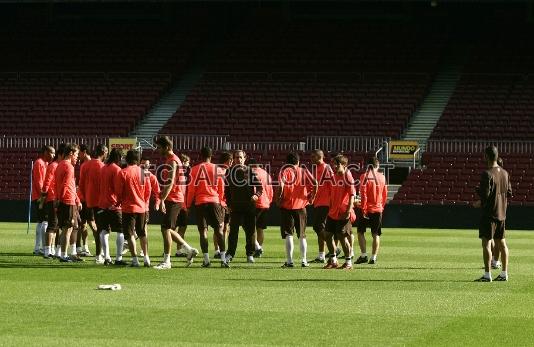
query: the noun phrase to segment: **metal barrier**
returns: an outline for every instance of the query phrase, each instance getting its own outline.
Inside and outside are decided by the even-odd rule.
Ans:
[[[227,142],[225,146],[225,150],[236,150],[241,149],[245,151],[306,151],[306,142]]]
[[[98,144],[107,144],[109,137],[97,136],[89,137],[91,136],[0,136],[0,148],[29,148],[36,149],[46,145],[50,145],[56,147],[61,143],[69,143],[86,144],[89,148],[93,148]]]
[[[198,150],[203,147],[208,146],[215,150],[224,150],[227,142],[228,142],[228,135],[206,135],[184,134],[172,134],[168,135],[164,135],[171,138],[173,142],[173,147],[182,150]]]
[[[481,140],[430,140],[427,144],[427,152],[436,152],[449,153],[453,152],[466,153],[482,153],[487,146],[494,145],[503,153],[534,153],[534,141],[503,141]]]
[[[389,137],[363,137],[353,136],[355,137],[347,136],[308,136],[306,139],[306,147],[309,149],[319,148],[326,151],[337,151],[360,152],[375,152],[385,144],[383,143],[389,143],[390,139]]]

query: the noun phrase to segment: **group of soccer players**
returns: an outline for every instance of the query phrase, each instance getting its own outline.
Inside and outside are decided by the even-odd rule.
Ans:
[[[313,262],[325,264],[326,269],[352,269],[354,237],[351,224],[356,223],[361,254],[354,263],[376,264],[380,242],[382,214],[387,198],[387,187],[384,176],[379,172],[378,158],[371,158],[365,171],[356,182],[352,175],[347,158],[342,153],[333,157],[330,164],[326,164],[322,150],[314,150],[311,155],[312,163],[311,171],[302,165],[298,153],[288,153],[286,163],[278,175],[278,185],[274,185],[268,172],[242,150],[222,153],[220,163],[214,164],[212,150],[206,146],[200,152],[200,162],[191,168],[188,156],[174,154],[172,141],[167,137],[160,137],[154,142],[165,163],[152,174],[149,159],[142,158],[137,150],[129,150],[123,159],[120,149],[109,150],[105,145],[97,145],[90,154],[87,147],[64,143],[56,148],[45,146],[34,164],[32,175],[32,198],[37,219],[34,253],[65,262],[83,261],[83,257],[92,255],[88,246],[88,229],[92,231],[96,249],[95,255],[96,263],[107,265],[129,265],[122,258],[126,247],[132,255],[131,267],[139,267],[141,256],[145,267],[151,267],[147,235],[150,202],[152,197],[154,209],[162,214],[163,261],[155,269],[170,269],[173,244],[177,244],[176,256],[185,256],[189,266],[200,252],[185,241],[189,210],[194,210],[202,254],[202,267],[210,267],[208,228],[213,229],[214,258],[219,259],[222,267],[229,267],[236,254],[240,228],[245,232],[247,262],[252,263],[263,254],[263,242],[269,208],[273,202],[280,206],[281,236],[285,241],[286,261],[282,267],[293,268],[294,234],[300,241],[301,267],[308,267],[306,231],[308,205],[312,205],[314,230],[317,234],[319,253]],[[373,239],[372,256],[367,256],[365,234],[367,226],[371,228]],[[116,233],[116,255],[113,262],[110,252],[110,232]],[[342,249],[345,263],[340,266],[338,261]],[[75,174],[75,166],[80,165],[78,180]],[[137,250],[137,239],[142,249]]]

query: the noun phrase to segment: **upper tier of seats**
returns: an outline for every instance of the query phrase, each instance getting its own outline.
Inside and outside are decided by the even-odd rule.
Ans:
[[[0,121],[2,125],[2,135],[93,135],[126,136],[168,87],[171,78],[165,74],[150,75],[146,74],[109,75],[99,74],[78,75],[74,74],[27,74],[21,75],[5,74],[0,77]]]

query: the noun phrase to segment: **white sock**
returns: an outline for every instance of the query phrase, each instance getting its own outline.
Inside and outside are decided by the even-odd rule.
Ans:
[[[111,259],[110,255],[109,242],[109,232],[107,231],[102,231],[100,234],[101,241],[103,252],[104,253],[102,253],[105,259]]]
[[[83,249],[85,252],[89,252],[89,248],[87,244],[85,244],[83,248]]]
[[[148,255],[145,254],[144,257],[144,263],[150,263],[150,259]]]
[[[334,254],[331,259],[331,262],[335,264],[336,264],[338,260],[337,261],[337,256]]]
[[[485,278],[491,279],[491,272],[485,272],[484,275]]]
[[[184,243],[182,246],[182,249],[185,250],[185,253],[189,253],[192,249],[188,243]]]
[[[210,261],[209,257],[209,253],[205,253],[203,254],[204,262],[205,263],[209,263]]]
[[[371,256],[371,260],[372,260],[376,261],[377,257],[378,256],[374,254]]]
[[[353,259],[349,258],[345,260],[346,264],[348,265],[352,265],[352,260]]]
[[[259,250],[262,249],[262,248],[258,241],[255,241],[255,250]]]
[[[36,227],[35,236],[35,240],[34,251],[39,251],[42,238],[41,233],[41,223],[37,223]]]
[[[116,253],[116,259],[117,261],[121,261],[122,259],[122,255],[124,244],[124,239],[125,241],[124,235],[123,233],[119,233],[117,234],[116,245],[117,250]]]
[[[73,255],[73,256],[77,255],[77,252],[76,243],[72,243],[74,244],[71,244],[71,255]]]
[[[81,247],[76,247],[76,251],[77,253],[81,253],[83,250],[83,248]]]
[[[324,260],[325,258],[325,252],[319,252],[318,257],[319,259]]]
[[[135,257],[132,257],[132,264],[139,264],[139,262],[137,256],[133,256]]]
[[[47,235],[46,230],[48,226],[48,222],[46,221],[45,221],[41,223],[41,247],[43,250],[47,243]]]
[[[364,258],[367,257],[367,253],[361,253],[360,257]]]
[[[220,251],[221,259],[224,263],[225,261],[226,263],[226,251],[222,251],[221,253]]]
[[[52,255],[56,255],[56,249],[54,245],[50,247],[50,254]]]
[[[163,262],[165,263],[169,263],[171,262],[170,259],[170,254],[164,254],[163,258]]]
[[[501,272],[500,276],[503,277],[507,278],[508,276],[507,271],[501,271]]]
[[[45,246],[44,249],[44,256],[48,256],[50,253],[50,248],[49,246]]]
[[[57,257],[61,257],[60,258],[62,257],[62,252],[60,247],[58,247],[56,253]]]
[[[293,242],[293,236],[291,236],[287,235],[285,240],[286,250],[286,255],[288,265],[293,263],[293,251],[294,247]]]
[[[301,238],[300,241],[300,247],[301,259],[303,263],[307,263],[307,242],[306,238]]]

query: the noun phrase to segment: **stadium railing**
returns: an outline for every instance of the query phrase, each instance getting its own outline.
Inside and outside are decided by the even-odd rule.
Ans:
[[[167,136],[171,138],[173,142],[173,146],[178,149],[185,150],[198,150],[203,147],[208,146],[215,150],[222,150],[226,149],[226,145],[228,142],[229,135],[210,135],[188,134],[161,134],[156,136]]]
[[[85,144],[91,148],[101,143],[107,144],[109,137],[103,136],[13,136],[5,135],[0,137],[0,148],[23,148],[34,149],[39,148],[45,145],[50,145],[56,147],[61,143],[70,143]]]
[[[387,137],[380,137],[336,136],[308,136],[306,139],[306,147],[309,149],[319,148],[328,151],[339,151],[362,152],[378,152],[385,144],[390,142],[391,138]]]
[[[23,71],[11,72],[0,72],[0,78],[9,78],[19,80],[23,78],[57,77],[66,78],[79,77],[95,77],[107,79],[119,77],[126,77],[149,76],[156,76],[161,77],[163,76],[167,78],[169,82],[172,81],[172,73],[160,71],[150,72],[133,72],[126,71],[116,72],[112,71],[106,72],[76,71]]]
[[[493,145],[497,146],[500,152],[507,153],[523,153],[525,154],[534,152],[534,141],[502,141],[480,140],[430,140],[427,145],[427,152],[437,152],[448,153],[452,152],[469,153],[482,152],[488,146]]]
[[[227,142],[225,149],[228,150],[236,150],[241,149],[247,151],[306,151],[307,147],[305,142]]]

